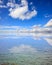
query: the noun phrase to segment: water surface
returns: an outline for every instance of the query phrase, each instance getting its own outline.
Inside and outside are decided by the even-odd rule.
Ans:
[[[0,65],[52,65],[52,34],[42,34],[28,33],[20,33],[16,35],[0,35]]]

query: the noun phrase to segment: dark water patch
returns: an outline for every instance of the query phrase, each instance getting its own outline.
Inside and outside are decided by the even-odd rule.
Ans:
[[[0,65],[17,65],[19,64],[13,63],[3,63]]]

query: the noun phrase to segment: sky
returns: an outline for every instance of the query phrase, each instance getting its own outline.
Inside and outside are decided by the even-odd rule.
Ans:
[[[52,20],[52,0],[0,0],[0,26],[18,26],[27,27],[27,28],[32,26],[35,25],[39,25],[44,26],[51,18]]]

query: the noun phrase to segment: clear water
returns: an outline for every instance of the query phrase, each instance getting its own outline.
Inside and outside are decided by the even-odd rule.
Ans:
[[[40,34],[30,33],[32,34],[28,33],[19,33],[21,34],[13,35],[2,35],[4,36],[0,35],[0,65],[52,65],[52,35],[51,37],[52,34]]]

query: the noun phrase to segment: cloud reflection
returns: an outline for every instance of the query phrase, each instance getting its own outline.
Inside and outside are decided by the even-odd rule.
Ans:
[[[37,50],[31,46],[29,45],[25,45],[23,44],[19,46],[15,46],[9,49],[8,49],[10,53],[32,53],[37,52]]]
[[[48,43],[48,44],[52,46],[52,38],[45,38],[45,39]]]

